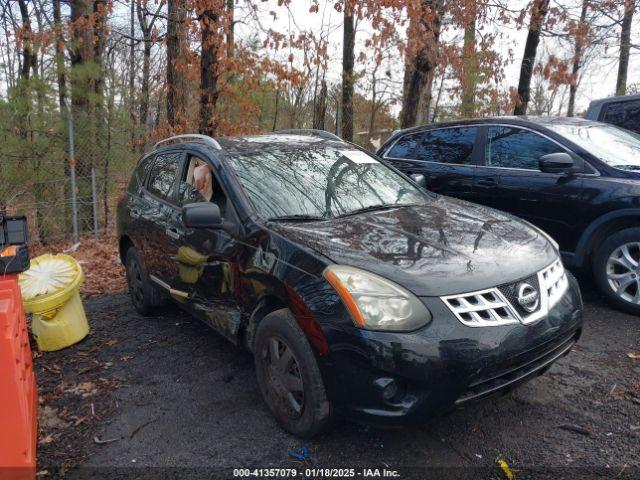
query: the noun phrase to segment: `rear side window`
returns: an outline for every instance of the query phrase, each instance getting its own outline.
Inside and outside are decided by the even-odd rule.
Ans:
[[[603,112],[602,121],[639,133],[640,133],[640,100],[636,100],[632,101],[612,103],[605,105]]]
[[[149,175],[147,190],[160,198],[171,201],[175,198],[175,194],[176,182],[180,169],[182,154],[179,152],[174,152],[157,155],[154,163]]]
[[[421,132],[416,134],[406,135],[402,137],[395,143],[391,149],[385,156],[392,158],[413,158],[413,153],[421,138],[423,134]]]
[[[131,193],[137,193],[142,185],[143,185],[154,159],[154,155],[149,155],[149,156],[142,158],[135,169],[130,181],[127,191]]]
[[[452,164],[472,164],[473,160],[472,155],[478,128],[476,127],[460,127],[462,128],[440,129],[425,132],[422,141],[415,158],[420,160]]]
[[[559,145],[534,132],[516,127],[504,126],[492,126],[488,128],[485,150],[485,162],[487,166],[535,170],[539,170],[538,161],[541,156],[565,151]]]

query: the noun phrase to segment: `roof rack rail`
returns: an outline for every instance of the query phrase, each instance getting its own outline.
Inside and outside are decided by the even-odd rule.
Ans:
[[[330,132],[324,130],[318,129],[287,129],[285,130],[280,130],[272,132],[274,134],[286,134],[301,135],[314,136],[325,139],[330,140],[336,140],[343,141],[340,137]]]
[[[169,142],[178,140],[183,141],[193,141],[197,142],[202,143],[213,148],[217,150],[222,150],[222,148],[218,142],[213,138],[209,136],[200,134],[180,134],[163,139],[154,144],[153,150],[156,150],[161,144]]]

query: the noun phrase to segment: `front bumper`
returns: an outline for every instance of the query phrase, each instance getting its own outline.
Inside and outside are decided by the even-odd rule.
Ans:
[[[379,424],[394,424],[431,418],[452,409],[492,395],[502,393],[546,371],[552,363],[569,352],[580,336],[582,328],[582,301],[577,283],[569,274],[569,287],[561,299],[545,316],[534,323],[475,328],[464,326],[438,298],[423,298],[433,317],[432,322],[422,330],[410,333],[373,332],[355,329],[333,333],[329,339],[330,353],[321,364],[330,398],[351,418]]]

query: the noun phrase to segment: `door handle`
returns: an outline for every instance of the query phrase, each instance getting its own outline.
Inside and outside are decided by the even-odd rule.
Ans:
[[[180,239],[181,235],[181,234],[176,228],[172,227],[165,229],[165,231],[166,235],[173,239],[177,240]]]
[[[485,179],[480,179],[477,181],[477,185],[485,187],[493,187],[497,186],[497,182],[496,179],[492,178],[483,178]]]

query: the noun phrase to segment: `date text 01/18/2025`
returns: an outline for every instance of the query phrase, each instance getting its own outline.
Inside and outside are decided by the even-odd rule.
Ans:
[[[383,468],[362,468],[358,469],[352,468],[307,468],[303,469],[291,468],[271,468],[243,469],[233,469],[233,475],[235,478],[252,477],[275,478],[290,478],[301,477],[314,479],[325,478],[399,478],[400,474],[395,470]]]

